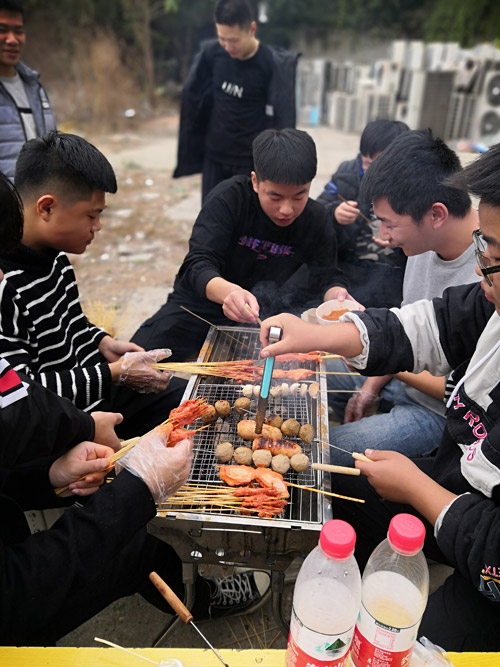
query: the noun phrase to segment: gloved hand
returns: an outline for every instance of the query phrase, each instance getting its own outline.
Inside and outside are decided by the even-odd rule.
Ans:
[[[362,418],[371,416],[375,413],[380,402],[380,397],[362,389],[359,393],[354,393],[347,403],[345,411],[344,424],[350,423],[361,420]]]
[[[116,363],[120,363],[120,370],[118,380],[119,383],[127,386],[139,393],[158,393],[162,391],[167,387],[171,377],[171,372],[153,369],[150,365],[169,357],[173,353],[168,349],[157,349],[143,352],[128,352]]]
[[[153,430],[142,437],[138,443],[126,454],[116,462],[116,472],[125,469],[142,479],[147,485],[156,503],[161,503],[176,492],[186,481],[189,475],[193,458],[193,443],[191,439],[182,440],[173,447],[165,447],[168,435],[166,431]]]

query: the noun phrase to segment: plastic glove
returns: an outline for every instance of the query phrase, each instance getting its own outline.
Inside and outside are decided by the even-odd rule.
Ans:
[[[171,377],[171,372],[153,369],[150,365],[168,357],[173,353],[168,349],[157,349],[143,352],[128,352],[120,359],[120,373],[118,378],[118,382],[131,388],[139,393],[158,393],[162,391],[167,387]]]
[[[371,416],[375,413],[380,402],[380,397],[362,389],[359,393],[355,393],[348,401],[346,407],[344,419],[344,424],[350,423],[361,420],[362,418]]]
[[[165,447],[168,435],[166,431],[153,430],[142,437],[138,443],[126,454],[117,461],[116,467],[118,473],[122,468],[141,478],[147,485],[156,503],[161,503],[178,490],[186,481],[189,475],[193,458],[193,444],[191,439],[182,440],[173,447]]]

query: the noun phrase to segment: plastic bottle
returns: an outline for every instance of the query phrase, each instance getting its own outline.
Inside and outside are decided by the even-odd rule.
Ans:
[[[348,523],[338,520],[332,520],[325,523],[321,530],[319,544],[306,558],[299,572],[295,585],[289,637],[286,658],[286,667],[344,667],[349,657],[349,652],[361,598],[361,578],[358,566],[353,555],[356,538],[355,531]]]
[[[399,514],[392,518],[389,528],[388,536],[371,554],[364,572],[362,582],[362,600],[351,650],[352,663],[357,667],[408,667],[421,618],[427,602],[429,579],[427,563],[422,551],[425,535],[425,527],[418,517],[407,514]]]

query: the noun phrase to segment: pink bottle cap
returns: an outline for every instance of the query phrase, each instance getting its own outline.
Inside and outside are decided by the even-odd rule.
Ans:
[[[321,548],[326,555],[332,558],[343,559],[348,557],[353,553],[356,540],[356,535],[354,530],[350,524],[341,520],[329,520],[322,527],[319,540]]]
[[[394,549],[404,554],[415,554],[421,549],[424,543],[425,535],[425,527],[422,521],[415,516],[406,513],[402,513],[393,517],[390,523],[388,533],[388,538]]]

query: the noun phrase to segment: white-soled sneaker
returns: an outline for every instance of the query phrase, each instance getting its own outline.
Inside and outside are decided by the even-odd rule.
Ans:
[[[253,612],[263,604],[270,594],[271,580],[269,573],[265,571],[255,570],[248,570],[224,577],[215,578],[211,577],[204,577],[211,587],[210,610],[210,617],[214,618],[232,615],[240,615]]]

